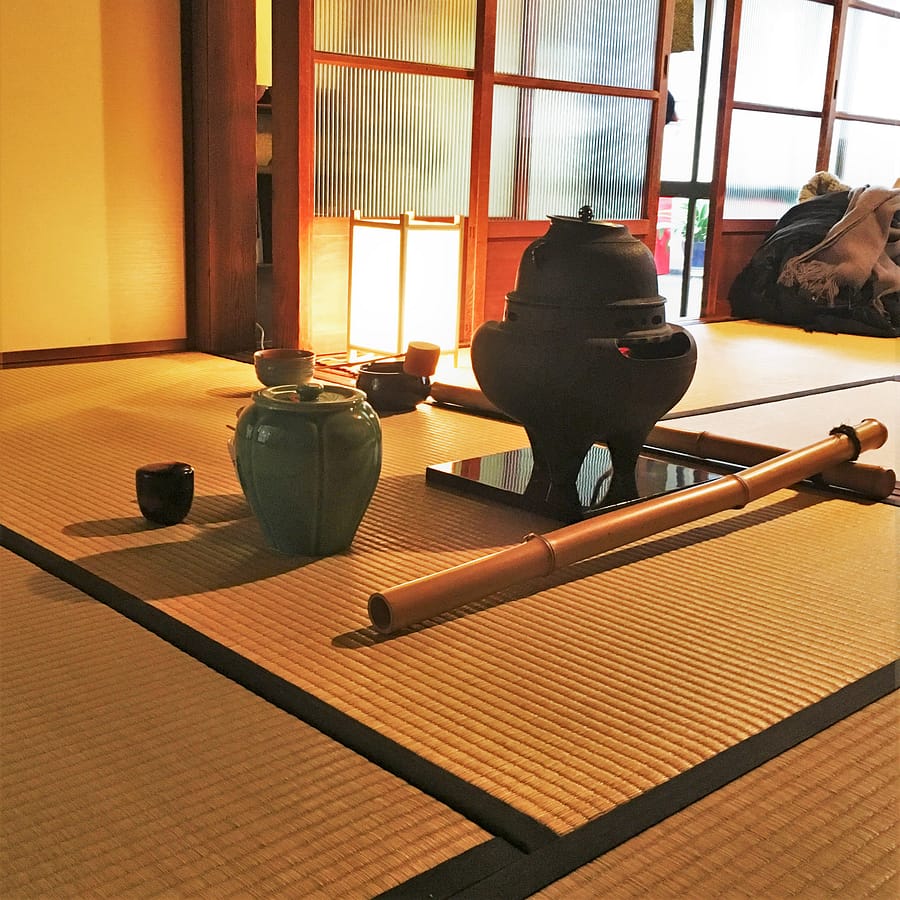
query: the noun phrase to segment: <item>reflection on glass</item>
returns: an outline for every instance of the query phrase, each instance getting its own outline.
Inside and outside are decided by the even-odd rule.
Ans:
[[[349,216],[352,209],[359,209],[364,216],[397,216],[410,209],[423,216],[451,216],[467,212],[472,108],[472,82],[467,80],[316,64],[316,153],[315,214],[321,216]]]
[[[789,108],[815,110],[821,109],[824,93],[832,13],[831,5],[805,0],[744,0],[741,22],[740,47],[735,78],[734,100]]]
[[[399,3],[394,0],[315,0],[315,49],[322,51],[470,68],[474,65],[474,47],[476,0],[409,0]]]
[[[900,175],[900,126],[895,126],[843,120],[837,120],[835,124],[829,170],[835,174],[846,184],[856,187],[867,185],[891,187]]]
[[[820,122],[819,117],[802,117],[735,110],[732,119],[724,218],[778,218],[791,206],[795,204],[799,190],[815,172]]]
[[[558,0],[536,3],[525,0],[499,0],[497,14],[496,70],[500,72],[586,83],[647,89],[652,86],[659,3],[654,0],[627,0],[599,3],[595,0]]]
[[[889,69],[895,69],[900,53],[900,19],[851,8],[848,12],[836,106],[840,112],[882,118],[900,119],[900,87]]]
[[[553,91],[529,90],[498,86],[495,92],[491,182],[491,216],[539,219],[551,214],[576,215],[581,206],[591,205],[596,218],[623,219],[640,217],[647,149],[647,139],[652,103],[647,100]]]

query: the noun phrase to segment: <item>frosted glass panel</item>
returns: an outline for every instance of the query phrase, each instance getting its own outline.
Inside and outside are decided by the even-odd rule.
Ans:
[[[591,205],[596,218],[628,219],[641,217],[648,133],[652,103],[646,100],[542,90],[522,90],[503,86],[495,90],[491,207],[490,215],[539,219],[549,215],[577,215],[580,206]],[[514,144],[516,125],[527,140],[521,145],[526,149],[517,156]]]
[[[802,117],[735,110],[732,119],[724,216],[728,218],[777,218],[796,202],[800,188],[815,174],[820,118]]]
[[[867,185],[891,187],[900,176],[900,126],[894,126],[842,120],[835,121],[831,160],[829,170],[836,174],[844,183],[854,187]]]
[[[492,135],[489,213],[490,217],[524,217],[524,205],[520,210],[516,209],[517,162],[520,158],[517,148],[517,139],[519,115],[519,104],[524,92],[515,88],[496,86],[494,92],[492,119]]]
[[[820,110],[824,97],[826,71],[830,37],[832,10],[831,5],[805,0],[744,0],[738,61],[735,79],[734,100],[807,110]]]
[[[658,0],[622,0],[616,3],[593,0],[558,0],[536,3],[531,0],[498,0],[495,70],[500,72],[596,84],[642,88],[651,88],[654,64],[654,47],[659,6]]]
[[[317,50],[339,53],[470,68],[474,65],[474,45],[476,0],[325,0],[315,0],[315,46]]]
[[[353,209],[359,209],[364,216],[396,216],[410,210],[421,216],[450,216],[467,214],[472,107],[472,82],[467,80],[358,69],[320,64],[316,66],[316,152],[315,213],[324,216],[348,216]]]
[[[838,111],[858,115],[900,120],[900,87],[896,75],[897,62],[900,58],[900,19],[850,8],[847,14],[847,22],[837,99]]]

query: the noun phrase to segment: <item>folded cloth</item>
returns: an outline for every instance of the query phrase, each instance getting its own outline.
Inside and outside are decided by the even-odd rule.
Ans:
[[[877,309],[883,309],[882,298],[900,290],[900,220],[895,225],[894,220],[900,211],[900,190],[866,187],[851,190],[846,213],[828,232],[823,240],[808,250],[786,261],[778,278],[779,285],[796,288],[801,297],[805,297],[820,305],[833,306],[843,288],[849,304],[860,298],[863,286],[870,282],[871,290],[866,291],[867,300]]]

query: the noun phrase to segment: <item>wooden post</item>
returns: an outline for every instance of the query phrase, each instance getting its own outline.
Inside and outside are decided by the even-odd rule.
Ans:
[[[484,319],[485,285],[487,266],[487,255],[493,89],[497,0],[478,0],[474,69],[472,133],[469,206],[464,250],[462,334],[458,337],[463,344],[470,339],[474,329]]]
[[[187,241],[188,339],[191,348],[209,353],[229,353],[246,350],[254,346],[256,286],[256,258],[255,59],[254,50],[255,8],[252,0],[183,0],[183,32],[190,45],[187,144],[190,148],[186,190],[188,201]]]
[[[314,88],[314,0],[272,0],[273,83],[272,90],[273,147],[272,330],[272,346],[311,348],[311,235],[314,206],[315,93]]]

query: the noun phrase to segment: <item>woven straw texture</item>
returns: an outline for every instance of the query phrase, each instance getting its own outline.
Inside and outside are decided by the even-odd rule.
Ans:
[[[861,462],[900,471],[900,381],[884,381],[857,387],[782,400],[776,403],[748,406],[701,415],[676,418],[665,422],[667,426],[690,432],[706,431],[715,434],[740,435],[743,440],[787,448],[805,446],[821,438],[823,423],[855,425],[859,418],[859,410],[866,410],[865,416],[880,420],[888,428],[888,439],[882,447],[867,451]]]
[[[112,897],[370,897],[488,838],[467,820],[182,653],[112,611],[5,550],[0,550],[2,622],[2,847],[0,851],[0,894],[5,898]]]
[[[565,833],[882,666],[897,656],[897,508],[784,489],[741,510],[730,510],[589,560],[538,583],[522,585],[388,640],[370,629],[365,604],[370,593],[518,542],[524,533],[556,527],[543,519],[425,486],[425,465],[522,446],[521,428],[428,406],[383,420],[385,461],[379,486],[350,551],[319,560],[279,556],[267,548],[242,496],[225,449],[227,428],[255,381],[249,365],[193,354],[1,372],[4,394],[17,400],[4,409],[2,516],[6,523],[247,657],[560,833]],[[138,516],[133,484],[135,466],[179,458],[195,465],[197,494],[192,512],[182,525],[152,529]]]
[[[745,320],[687,325],[697,344],[697,368],[695,376],[685,395],[673,409],[673,414],[679,415],[727,404],[746,403],[801,392],[897,376],[900,371],[900,354],[895,340],[838,334],[810,333],[798,328]],[[438,369],[437,380],[451,384],[478,387],[470,367],[451,368],[446,361]],[[465,363],[467,354],[464,350],[460,355]]]
[[[675,408],[676,414],[731,403],[751,401],[880,378],[895,377],[900,371],[897,340],[807,332],[798,328],[741,320],[688,327],[697,342],[698,354],[697,373],[685,396]]]
[[[900,858],[898,854],[900,795],[900,694],[894,692],[622,845],[535,895],[548,900],[625,900],[629,898],[838,898],[894,900],[900,893]]]

